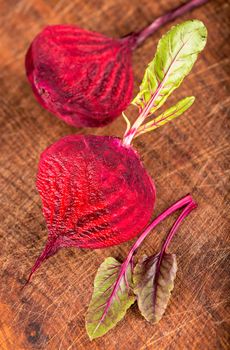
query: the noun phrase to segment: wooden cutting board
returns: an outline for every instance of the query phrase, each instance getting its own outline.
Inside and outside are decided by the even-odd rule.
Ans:
[[[48,236],[41,210],[41,202],[35,187],[35,180],[39,155],[50,144],[64,135],[81,132],[122,136],[125,126],[121,117],[104,129],[76,130],[48,113],[35,100],[25,77],[24,57],[30,41],[46,24],[73,23],[88,29],[99,31],[110,36],[118,37],[141,28],[174,6],[179,5],[182,1],[116,0],[69,1],[65,0],[0,0],[1,39],[0,44],[0,116],[1,120],[0,185],[0,218],[1,222],[0,237],[0,266],[1,270],[0,293],[0,350],[60,349],[141,350],[151,349],[168,350],[188,349],[201,350],[228,349],[228,314],[229,232],[228,219],[230,207],[228,193],[229,187],[229,122],[227,118],[230,103],[229,92],[229,52],[228,48],[229,32],[229,2],[216,0],[174,22],[195,18],[203,20],[209,31],[208,44],[190,75],[173,95],[170,101],[174,102],[185,96],[196,95],[196,101],[191,110],[182,117],[135,142],[135,146],[143,157],[145,165],[156,184],[158,197],[155,212],[155,216],[189,191],[200,205],[183,224],[173,242],[170,251],[178,255],[178,273],[172,298],[166,313],[159,325],[148,324],[139,314],[136,306],[132,307],[116,328],[100,339],[90,342],[85,331],[84,319],[92,291],[93,280],[98,267],[105,257],[112,256],[122,259],[127,253],[132,242],[128,242],[118,247],[95,251],[71,249],[60,251],[40,268],[26,289],[21,289],[33,263]],[[135,93],[142,78],[146,66],[154,54],[157,42],[161,36],[172,24],[168,24],[152,36],[134,53]],[[172,222],[172,217],[159,226],[144,242],[137,255],[155,253]]]

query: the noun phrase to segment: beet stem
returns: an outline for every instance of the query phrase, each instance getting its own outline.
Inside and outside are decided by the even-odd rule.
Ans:
[[[184,197],[175,203],[158,216],[158,217],[151,222],[139,237],[130,250],[126,259],[122,265],[116,284],[116,286],[118,285],[126,270],[129,264],[132,260],[134,254],[137,249],[141,244],[148,234],[162,221],[170,215],[176,211],[184,207],[186,207],[186,216],[184,210],[182,213],[176,221],[175,224],[169,234],[169,239],[166,241],[170,242],[174,234],[180,223],[189,213],[189,212],[197,206],[190,194],[189,194]],[[166,246],[165,250],[168,247]],[[182,216],[183,213],[183,218]],[[178,222],[179,219],[179,224]]]
[[[193,201],[187,205],[182,212],[178,218],[175,222],[166,238],[164,243],[163,243],[161,251],[163,255],[164,253],[168,247],[171,241],[178,229],[180,225],[184,218],[186,218],[193,209],[197,208],[197,203],[196,203]]]
[[[134,45],[132,48],[134,49],[140,45],[150,36],[154,33],[160,28],[167,23],[172,21],[177,18],[194,9],[208,2],[208,0],[191,0],[184,4],[179,6],[176,8],[171,10],[165,14],[159,17],[151,23],[151,24],[140,31],[130,35],[134,37],[135,37]]]
[[[187,195],[180,200],[175,203],[170,207],[162,213],[155,219],[154,219],[140,236],[135,243],[131,249],[128,256],[130,255],[130,259],[131,257],[135,251],[140,245],[149,233],[152,230],[162,221],[170,215],[176,211],[186,206],[193,204],[195,205],[195,203],[192,198],[191,195]]]
[[[159,256],[156,267],[156,273],[153,282],[154,285],[157,286],[160,270],[161,263],[164,256],[165,252],[178,229],[181,223],[190,213],[193,209],[197,208],[197,204],[193,201],[192,201],[188,204],[187,204],[171,228],[162,246],[160,251]],[[156,288],[154,288],[153,301],[154,308],[156,304],[156,297],[157,293],[156,292]]]

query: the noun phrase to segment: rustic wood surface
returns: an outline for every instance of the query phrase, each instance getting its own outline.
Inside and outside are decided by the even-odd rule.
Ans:
[[[35,187],[35,180],[39,155],[47,146],[65,135],[73,133],[115,134],[121,137],[125,127],[122,117],[103,129],[76,130],[53,116],[38,105],[25,78],[24,57],[30,41],[46,24],[71,23],[115,37],[121,36],[145,26],[154,18],[182,2],[178,0],[160,1],[138,0],[94,0],[90,1],[76,0],[0,0],[1,39],[0,44],[0,115],[1,119],[0,186],[1,195],[0,216],[1,223],[0,238],[0,266],[1,270],[0,293],[0,350],[49,349],[90,349],[111,350],[182,349],[207,350],[228,348],[228,300],[229,247],[228,220],[230,205],[227,197],[229,181],[228,137],[229,133],[227,115],[229,111],[229,59],[228,55],[229,27],[229,3],[224,0],[212,1],[180,19],[197,18],[204,21],[209,31],[208,44],[183,86],[175,92],[170,101],[175,101],[184,96],[193,94],[198,98],[192,109],[182,117],[162,128],[139,139],[135,144],[142,156],[147,169],[155,181],[158,195],[155,215],[190,191],[200,205],[181,227],[170,248],[178,257],[179,268],[172,299],[162,322],[155,326],[148,324],[139,314],[136,306],[132,307],[116,328],[100,339],[90,342],[85,331],[84,319],[92,291],[93,280],[97,269],[104,258],[111,255],[118,258],[124,258],[132,242],[104,250],[79,250],[75,249],[61,250],[38,270],[28,287],[22,290],[23,284],[35,259],[42,248],[48,235],[41,209],[41,202]],[[170,23],[145,42],[134,54],[135,92],[143,75],[144,69],[154,54],[158,38],[170,27]],[[172,221],[171,217],[146,239],[138,254],[155,252]]]

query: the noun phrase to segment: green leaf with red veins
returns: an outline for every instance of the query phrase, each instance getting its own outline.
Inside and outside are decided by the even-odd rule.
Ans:
[[[141,313],[146,320],[150,322],[157,323],[162,317],[168,304],[174,285],[174,280],[176,276],[177,267],[176,256],[175,254],[167,254],[165,253],[162,258],[160,253],[151,257],[144,256],[135,267],[133,276],[134,284],[134,292],[137,297],[138,306]]]
[[[182,82],[191,70],[197,58],[198,54],[202,51],[205,46],[207,38],[207,29],[201,21],[197,20],[189,20],[173,27],[162,37],[158,44],[156,54],[152,62],[150,62],[147,68],[138,94],[131,103],[137,106],[142,110],[147,108],[147,116],[154,112],[163,105],[168,97]]]
[[[181,115],[188,109],[189,109],[194,102],[195,101],[195,97],[191,96],[192,97],[187,97],[181,100],[175,105],[171,107],[157,117],[150,121],[150,122],[146,123],[139,128],[135,136],[136,137],[140,135],[153,130],[163,125]]]
[[[124,317],[128,308],[135,302],[136,298],[132,291],[132,282],[131,263],[129,263],[127,267],[117,261],[116,259],[109,257],[101,264],[97,272],[94,282],[94,289],[91,301],[86,316],[86,330],[91,340],[101,336],[108,332],[112,328]]]

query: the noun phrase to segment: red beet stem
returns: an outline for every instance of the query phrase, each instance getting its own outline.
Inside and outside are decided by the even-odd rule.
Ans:
[[[148,234],[162,221],[170,215],[176,211],[185,207],[184,211],[182,213],[176,221],[172,229],[169,234],[171,238],[169,241],[171,240],[176,230],[183,219],[189,214],[191,210],[197,207],[197,205],[194,201],[190,194],[189,194],[184,197],[175,203],[158,216],[158,217],[151,222],[139,237],[130,250],[126,259],[122,265],[122,267],[120,270],[116,285],[119,285],[119,283],[125,272],[129,264],[132,260],[134,254],[137,249],[141,244]]]
[[[149,233],[152,230],[162,221],[170,215],[176,211],[186,206],[191,205],[196,205],[192,198],[190,194],[187,195],[175,203],[170,207],[162,213],[148,225],[148,226],[140,236],[135,243],[131,249],[129,253],[130,258],[131,260],[131,257],[135,251],[140,245]]]
[[[160,272],[160,268],[162,260],[164,256],[165,252],[171,241],[178,229],[182,221],[189,215],[191,211],[197,207],[197,205],[193,200],[192,202],[185,206],[185,207],[177,219],[174,223],[167,236],[164,242],[160,251],[158,261],[157,260],[156,272],[155,277],[153,282],[155,286],[156,285],[157,285]],[[154,307],[156,303],[156,297],[157,293],[156,292],[156,288],[154,290],[153,299],[153,303]]]
[[[179,6],[176,8],[159,17],[155,20],[148,26],[142,30],[136,33],[130,35],[136,38],[133,48],[134,49],[145,41],[148,37],[154,33],[161,27],[167,23],[172,21],[177,18],[194,9],[208,2],[208,0],[191,0],[184,4]]]
[[[196,203],[193,201],[187,205],[182,212],[178,218],[175,222],[166,238],[161,250],[163,256],[171,241],[177,231],[177,230],[184,218],[186,218],[193,209],[197,208],[197,203]]]

